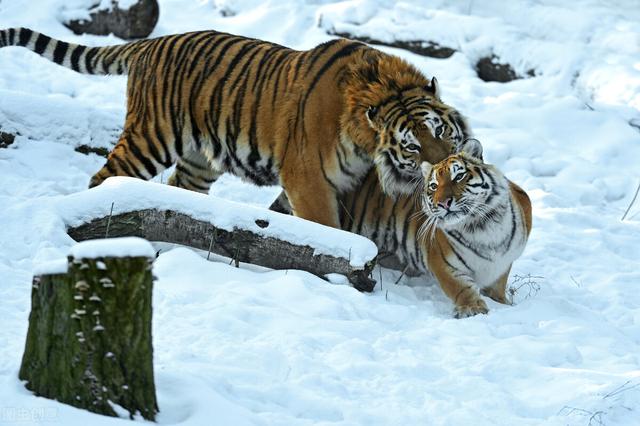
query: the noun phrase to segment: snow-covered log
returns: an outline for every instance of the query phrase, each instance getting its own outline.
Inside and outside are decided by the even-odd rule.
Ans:
[[[32,303],[26,343],[19,376],[35,394],[104,415],[117,416],[117,405],[128,411],[131,417],[138,412],[147,420],[154,420],[157,410],[152,359],[151,321],[152,281],[151,264],[156,255],[149,242],[136,238],[85,241],[73,247],[67,261],[42,266],[33,276]]]
[[[363,237],[294,217],[181,189],[131,178],[111,178],[98,187],[65,197],[60,203],[61,215],[67,226],[67,232],[76,241],[106,237],[138,236],[151,241],[159,241],[186,245],[231,258],[236,262],[250,263],[276,269],[300,269],[321,277],[331,274],[344,274],[354,287],[362,291],[371,291],[375,283],[369,276],[377,254],[377,248],[371,241]]]

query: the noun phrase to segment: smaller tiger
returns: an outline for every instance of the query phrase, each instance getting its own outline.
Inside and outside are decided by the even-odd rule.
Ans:
[[[459,318],[489,312],[486,303],[481,299],[479,292],[501,303],[510,303],[505,292],[512,263],[523,253],[532,226],[531,204],[528,196],[518,185],[508,180],[496,167],[481,162],[482,148],[476,140],[469,140],[461,153],[453,155],[435,165],[423,162],[422,169],[425,185],[422,197],[422,208],[427,217],[417,235],[427,240],[427,266],[439,282],[443,290],[455,305],[455,316]]]
[[[520,187],[506,178],[497,168],[482,161],[482,146],[474,138],[464,142],[461,152],[451,155],[435,165],[423,162],[421,166],[424,179],[424,188],[416,197],[404,196],[393,198],[385,195],[377,182],[376,173],[370,173],[361,186],[340,200],[340,215],[342,228],[368,237],[376,243],[381,253],[392,253],[406,269],[420,273],[430,272],[436,278],[444,292],[455,303],[454,314],[457,319],[489,312],[481,294],[503,303],[510,303],[506,293],[507,280],[512,264],[524,250],[532,224],[530,199]],[[380,264],[391,265],[385,258]]]

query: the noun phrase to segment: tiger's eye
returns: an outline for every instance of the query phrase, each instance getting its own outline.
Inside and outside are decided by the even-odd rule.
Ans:
[[[420,145],[413,143],[411,143],[405,146],[405,151],[412,153],[420,153],[422,150]]]

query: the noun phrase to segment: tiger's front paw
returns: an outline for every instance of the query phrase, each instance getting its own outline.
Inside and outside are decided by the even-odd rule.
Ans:
[[[472,316],[479,314],[487,314],[489,310],[485,302],[482,299],[478,298],[465,303],[457,305],[454,309],[454,317],[458,319],[464,318]]]

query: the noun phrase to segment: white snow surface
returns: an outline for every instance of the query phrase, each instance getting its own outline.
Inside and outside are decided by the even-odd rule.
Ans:
[[[69,254],[75,259],[93,259],[105,257],[142,257],[155,258],[156,252],[151,244],[146,239],[135,237],[122,237],[116,238],[89,240],[77,243],[70,249]]]
[[[56,260],[44,261],[39,263],[33,267],[33,275],[42,275],[65,274],[68,272],[68,259],[66,258],[54,259]]]
[[[441,82],[444,100],[463,111],[485,149],[485,157],[530,194],[533,204],[533,230],[526,251],[513,265],[510,282],[516,304],[504,306],[488,301],[491,313],[462,320],[452,319],[452,305],[436,284],[421,277],[410,279],[390,270],[375,270],[379,283],[374,294],[361,294],[346,285],[334,285],[300,271],[267,271],[249,266],[238,269],[221,262],[208,262],[199,254],[183,247],[162,252],[155,263],[153,341],[160,424],[307,425],[639,425],[640,413],[640,200],[629,208],[640,177],[640,10],[636,0],[534,1],[356,1],[160,0],[161,14],[154,36],[209,28],[260,38],[303,49],[330,39],[326,30],[350,31],[382,40],[430,40],[458,49],[449,59],[430,59],[388,47],[382,50],[402,56]],[[110,147],[116,139],[125,115],[125,78],[84,76],[61,68],[22,48],[0,48],[0,128],[20,134],[13,145],[0,151],[0,424],[123,425],[131,421],[100,416],[30,394],[17,377],[28,323],[32,272],[43,262],[64,257],[74,242],[62,231],[65,223],[57,207],[79,195],[104,159],[74,152],[76,146]],[[0,0],[0,27],[27,26],[65,40],[92,45],[119,43],[115,37],[75,36],[60,23],[66,0]],[[257,188],[226,175],[213,186],[211,195],[258,206],[268,206],[280,188]],[[504,84],[481,82],[473,70],[476,59],[492,52],[523,74],[533,68],[537,76]]]
[[[97,187],[61,198],[55,202],[55,207],[66,225],[77,226],[94,218],[146,209],[170,210],[186,214],[196,219],[213,223],[216,227],[229,231],[235,228],[247,230],[265,237],[272,237],[298,245],[307,245],[313,248],[316,254],[331,255],[348,259],[351,266],[361,269],[377,255],[378,251],[374,243],[364,237],[309,221],[270,211],[262,207],[257,207],[193,192],[162,184],[149,182],[127,177],[112,177]],[[266,221],[269,225],[263,228],[255,222]]]

